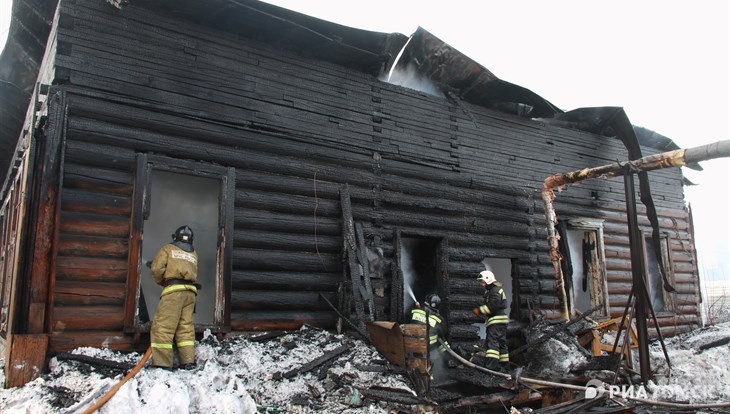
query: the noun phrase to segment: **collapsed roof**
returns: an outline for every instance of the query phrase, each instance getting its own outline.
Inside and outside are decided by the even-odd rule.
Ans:
[[[410,38],[400,33],[381,33],[352,28],[316,18],[256,0],[211,0],[204,2],[193,0],[107,0],[111,7],[123,8],[130,3],[177,16],[191,22],[274,44],[303,54],[358,70],[377,77],[389,72],[394,67],[410,67],[436,84],[449,96],[454,95],[473,104],[530,118],[537,118],[560,126],[583,130],[606,136],[630,135],[621,138],[624,143],[635,142],[664,151],[680,148],[668,138],[643,128],[632,127],[621,108],[585,108],[564,112],[548,101],[526,88],[501,80],[484,67],[422,28],[418,29]],[[15,0],[13,4],[8,40],[0,60],[0,116],[5,120],[0,129],[0,171],[6,171],[14,156],[14,150],[21,132],[27,108],[32,96],[58,0]],[[692,168],[701,169],[696,163]]]

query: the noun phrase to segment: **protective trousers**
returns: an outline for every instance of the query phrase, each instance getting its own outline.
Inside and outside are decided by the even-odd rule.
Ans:
[[[160,299],[151,328],[152,365],[162,367],[173,367],[173,344],[175,340],[178,349],[180,365],[195,363],[195,354],[194,345],[195,337],[193,315],[196,298],[196,292],[189,290],[178,290],[163,295]]]
[[[509,357],[506,337],[507,329],[507,323],[495,323],[486,326],[486,357],[496,359],[502,362],[509,362]]]

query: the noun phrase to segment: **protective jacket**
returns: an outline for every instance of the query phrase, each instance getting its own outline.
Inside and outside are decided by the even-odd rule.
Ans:
[[[495,324],[507,324],[509,320],[505,310],[507,306],[507,299],[503,289],[495,283],[486,286],[488,287],[483,296],[484,302],[485,303],[478,308],[479,313],[488,317],[487,326]]]
[[[488,359],[496,360],[508,364],[509,358],[507,340],[506,336],[509,319],[506,313],[507,299],[503,289],[495,283],[488,285],[483,297],[485,303],[477,309],[479,314],[486,315],[488,319],[486,323],[486,351],[485,355]]]
[[[411,312],[411,321],[418,324],[426,324],[428,320],[429,330],[429,346],[432,351],[445,352],[445,347],[439,345],[438,340],[439,337],[443,339],[446,344],[446,328],[441,315],[435,310],[428,308],[425,310],[421,308],[414,308]]]
[[[195,364],[194,342],[195,338],[193,315],[197,291],[195,284],[197,277],[197,266],[198,258],[195,250],[188,252],[172,244],[167,244],[160,249],[152,262],[151,268],[153,280],[163,287],[159,303],[152,324],[151,331],[152,365],[166,367],[173,367],[173,343],[178,347],[180,365]]]

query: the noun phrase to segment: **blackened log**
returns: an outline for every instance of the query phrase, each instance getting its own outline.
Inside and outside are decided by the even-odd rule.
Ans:
[[[234,231],[234,248],[245,247],[259,249],[286,250],[318,253],[340,253],[342,246],[342,241],[340,237],[329,236],[320,234],[295,234],[248,229],[242,230]]]
[[[88,192],[71,189],[65,189],[61,197],[61,208],[65,211],[81,212],[103,214],[122,216],[129,216],[131,212],[131,201],[130,197]]]
[[[339,255],[328,253],[292,252],[268,250],[240,249],[234,249],[233,256],[233,269],[239,269],[266,271],[272,270],[289,271],[314,272],[336,272],[341,270],[342,266]]]
[[[338,218],[325,217],[321,216],[315,217],[311,211],[306,214],[298,214],[275,213],[263,210],[253,210],[240,207],[237,207],[235,211],[234,223],[237,228],[254,229],[283,232],[337,236],[341,236],[341,227]]]
[[[316,209],[317,216],[335,217],[340,214],[339,203],[333,200],[288,194],[266,192],[246,189],[248,190],[237,190],[235,199],[237,204],[241,205],[245,205],[249,208],[295,214],[309,213],[314,215]]]
[[[341,355],[348,351],[352,348],[352,344],[346,344],[334,349],[330,351],[326,351],[324,355],[314,360],[309,362],[298,368],[290,370],[283,374],[283,378],[291,378],[301,373],[305,373],[310,371],[315,368],[331,360],[337,358]]]
[[[295,285],[298,291],[324,291],[331,292],[337,290],[341,277],[339,273],[306,273],[294,271],[246,271],[236,270],[232,272],[232,286],[234,290],[283,290],[292,289]]]
[[[303,291],[299,290],[296,284],[289,289],[296,289],[291,291],[235,290],[231,292],[231,308],[236,311],[249,310],[286,310],[290,309],[307,310],[326,310],[330,309],[326,302],[319,296],[320,292]],[[336,300],[336,292],[327,292],[322,294],[330,301]],[[306,280],[301,280],[300,284],[306,284]]]
[[[388,401],[403,404],[412,405],[422,403],[421,399],[406,392],[397,392],[372,389],[358,389],[363,397],[369,399],[376,401]]]
[[[273,332],[269,332],[261,334],[248,337],[247,340],[251,342],[261,342],[266,341],[273,338],[277,338],[286,334],[287,334],[287,331],[271,331]]]
[[[133,179],[132,174],[128,171],[123,171],[101,168],[87,167],[82,165],[66,162],[64,165],[64,188],[72,188],[96,191],[112,194],[127,196],[131,196],[133,189]]]
[[[101,366],[113,368],[122,371],[128,371],[134,368],[134,364],[130,364],[121,362],[113,361],[95,357],[70,353],[66,352],[61,352],[56,355],[56,359],[63,361],[76,361],[85,363],[94,366]]]
[[[67,134],[65,160],[91,166],[103,168],[109,168],[113,167],[122,170],[130,170],[135,161],[135,150],[120,148],[112,142],[108,145],[102,145],[98,143],[90,142],[81,142],[77,141],[73,133]]]

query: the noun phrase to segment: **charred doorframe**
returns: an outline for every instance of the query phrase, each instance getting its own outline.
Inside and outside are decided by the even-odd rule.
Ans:
[[[597,314],[606,317],[609,315],[609,303],[607,277],[603,233],[603,219],[589,218],[574,218],[565,220],[568,231],[573,230],[595,232],[596,242],[595,250],[597,255],[599,269],[597,274],[591,275],[589,280],[592,285],[589,291],[591,302],[590,308],[600,305],[600,310]],[[576,302],[575,292],[572,292],[572,297],[569,298],[569,313],[574,316],[576,310],[575,306]],[[592,284],[597,281],[600,285],[600,291]],[[566,239],[566,248],[569,248],[569,243]],[[595,294],[600,292],[600,296]]]
[[[444,235],[427,232],[417,232],[396,230],[394,237],[395,260],[393,266],[393,278],[391,290],[391,320],[401,323],[407,322],[409,318],[404,308],[404,304],[412,300],[405,288],[405,279],[402,264],[404,256],[414,252],[405,249],[404,243],[413,243],[417,245],[410,247],[417,249],[416,253],[426,254],[432,251],[435,255],[431,264],[435,267],[433,274],[434,280],[432,284],[419,288],[413,292],[419,302],[423,300],[425,295],[433,292],[438,294],[441,298],[440,314],[445,317],[449,314],[448,281],[448,240]],[[419,280],[417,274],[415,280]]]
[[[220,332],[230,330],[230,295],[232,258],[235,181],[235,169],[204,163],[141,153],[137,155],[134,192],[134,207],[131,223],[128,268],[127,294],[124,319],[126,332],[147,332],[150,325],[140,323],[138,310],[140,298],[143,228],[150,211],[152,176],[154,171],[166,172],[216,180],[220,183],[218,205],[218,228],[215,264],[215,306],[212,325],[196,324],[196,331],[201,331],[207,328]]]

